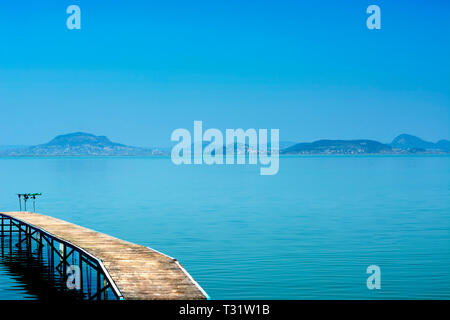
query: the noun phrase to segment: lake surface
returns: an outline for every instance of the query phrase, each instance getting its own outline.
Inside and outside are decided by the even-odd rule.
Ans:
[[[130,241],[151,247],[177,258],[213,299],[450,299],[450,156],[304,156],[280,158],[280,172],[274,176],[260,176],[258,166],[209,166],[205,165],[175,166],[168,157],[70,158],[0,158],[0,211],[18,211],[17,192],[43,192],[37,203],[37,212],[50,215]],[[45,294],[30,290],[21,276],[0,258],[0,299],[41,299]],[[366,269],[370,264],[381,267],[381,290],[368,290]]]

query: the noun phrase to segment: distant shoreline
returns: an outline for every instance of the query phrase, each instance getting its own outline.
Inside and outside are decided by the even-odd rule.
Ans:
[[[430,153],[369,153],[347,154],[318,154],[320,153],[312,154],[280,154],[279,157],[282,158],[307,157],[363,157],[372,156],[381,157],[385,156],[394,157],[404,157],[427,156],[450,156],[450,152],[442,153],[434,153],[428,152]],[[172,156],[168,155],[0,155],[0,159],[27,158],[170,158]],[[243,155],[236,155],[239,157],[246,157]]]
[[[311,142],[296,143],[284,141],[282,145],[278,140],[279,155],[301,155],[305,156],[318,155],[326,155],[330,156],[339,155],[404,155],[427,154],[450,154],[450,141],[445,139],[434,142],[430,142],[409,134],[401,134],[390,143],[382,143],[378,141],[365,139],[353,140],[330,140],[324,139]],[[0,148],[0,157],[153,157],[170,156],[172,147],[156,148],[149,148],[130,146],[110,141],[106,136],[97,136],[93,134],[81,132],[76,132],[58,136],[45,144],[20,148]],[[260,145],[250,145],[246,142],[231,144],[224,146],[224,153],[231,149],[235,149],[237,154],[241,155],[260,154]],[[200,153],[206,146],[202,144]]]

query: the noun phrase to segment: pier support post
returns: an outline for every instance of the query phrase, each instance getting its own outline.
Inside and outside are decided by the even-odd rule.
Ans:
[[[42,241],[41,234],[40,232],[36,232],[37,245],[38,249],[38,258],[39,262],[41,262],[42,256]]]
[[[25,229],[25,233],[26,241],[25,239],[26,245],[26,251],[28,258],[31,254],[32,250],[31,233],[31,230],[27,225]]]
[[[17,225],[16,226],[18,230],[18,244],[15,246],[18,246],[19,253],[23,252],[22,251],[22,232],[21,223],[20,223]],[[26,242],[26,237],[25,239],[25,244]],[[12,225],[12,222],[11,223]]]
[[[67,262],[66,258],[67,254],[67,248],[65,244],[63,244],[63,258],[62,271],[63,281],[65,282],[67,281],[66,276]]]
[[[101,275],[98,269],[96,269],[97,280],[96,289],[97,296],[97,300],[100,300],[101,296]]]
[[[9,240],[9,251],[10,259],[12,259],[12,223],[10,218],[9,221],[9,229],[10,233]]]
[[[54,241],[52,237],[51,239],[51,246],[50,250],[51,254],[50,259],[50,264],[51,276],[53,279],[54,275],[54,249],[55,251],[54,246]]]
[[[1,219],[1,254],[3,258],[4,255],[4,217],[2,214]]]
[[[83,285],[83,264],[82,257],[80,253],[78,253],[79,261],[80,275],[79,273],[80,281],[80,291],[83,298],[84,300]]]
[[[108,300],[108,288],[106,288],[104,291],[104,300]],[[103,278],[103,287],[107,287],[107,283],[105,276]]]

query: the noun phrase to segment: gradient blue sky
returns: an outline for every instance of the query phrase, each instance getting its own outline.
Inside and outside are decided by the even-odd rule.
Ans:
[[[116,141],[133,145],[152,146],[171,146],[170,135],[175,128],[192,128],[193,120],[204,120],[204,127],[229,128],[280,128],[280,140],[309,141],[322,138],[368,138],[388,142],[399,133],[411,133],[430,140],[450,139],[450,1],[377,1],[238,1],[234,0],[218,1],[91,1],[3,1],[0,5],[0,145],[44,143],[59,134],[77,131],[84,131],[107,136]],[[382,30],[372,32],[366,28],[366,7],[371,4],[380,5],[382,12]],[[66,29],[66,7],[77,3],[82,9],[82,30]]]

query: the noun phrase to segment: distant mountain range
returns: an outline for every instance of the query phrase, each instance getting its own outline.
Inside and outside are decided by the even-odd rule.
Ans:
[[[309,143],[302,143],[296,144],[285,149],[280,152],[282,154],[403,154],[426,153],[450,153],[450,141],[446,140],[441,140],[435,143],[425,141],[415,136],[405,134],[401,134],[394,139],[389,145],[372,140],[320,140]]]
[[[0,156],[124,156],[122,155],[135,156],[166,155],[170,153],[170,148],[146,148],[130,146],[110,141],[106,136],[97,136],[89,133],[77,132],[58,136],[48,143],[34,146],[0,146]],[[432,153],[450,153],[450,140],[441,140],[436,143],[425,141],[415,136],[403,134],[396,137],[390,144],[386,144],[372,140],[320,140],[308,143],[280,142],[280,154],[298,154],[302,155],[327,154],[331,155],[338,154],[350,155],[365,154],[409,154]],[[237,154],[245,154],[258,152],[256,146],[241,145],[235,144],[224,147],[224,153],[229,149],[235,149]],[[209,145],[204,143],[203,146]]]
[[[129,146],[123,144],[112,142],[105,136],[97,136],[92,134],[80,132],[77,132],[58,136],[49,142],[45,144],[27,147],[12,148],[10,147],[3,150],[0,149],[0,155],[7,156],[81,156],[85,155],[94,156],[109,156],[132,155],[150,155],[161,154],[157,149],[144,148]]]

